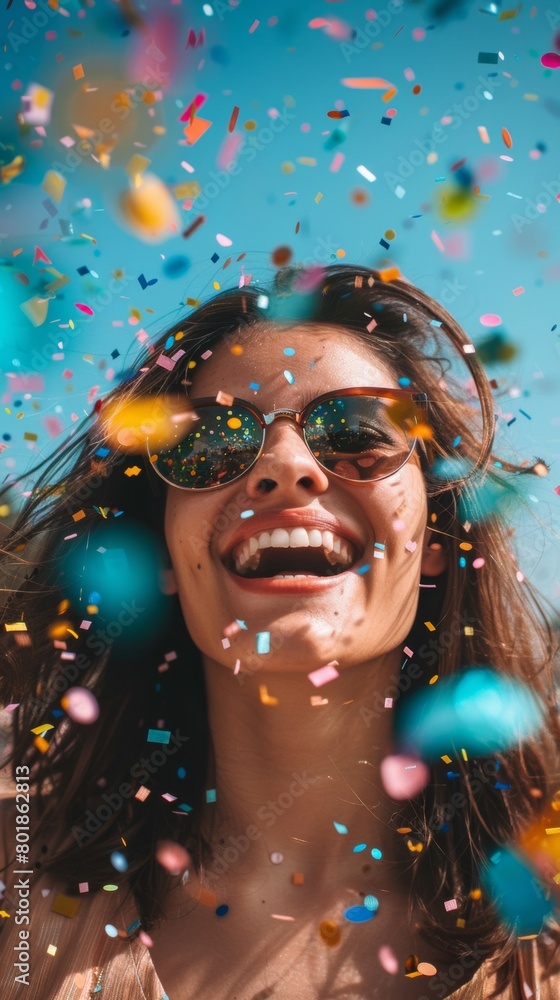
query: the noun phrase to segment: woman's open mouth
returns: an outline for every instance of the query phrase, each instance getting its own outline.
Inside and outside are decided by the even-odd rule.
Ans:
[[[340,575],[353,567],[362,555],[351,541],[328,531],[298,527],[289,531],[277,528],[270,532],[261,532],[240,543],[224,560],[224,564],[231,573],[246,580],[267,579],[277,579],[326,578]]]

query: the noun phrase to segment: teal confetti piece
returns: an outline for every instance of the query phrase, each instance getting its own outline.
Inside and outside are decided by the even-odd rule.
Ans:
[[[362,843],[355,845],[353,848],[353,853],[359,853],[366,849],[367,848],[367,844],[363,843]]]
[[[295,377],[290,371],[286,370],[284,370],[284,375],[289,384],[293,384],[295,381]]]
[[[289,356],[293,356],[295,353],[295,349],[293,348],[288,347],[283,349],[283,351],[284,355]]]
[[[370,568],[370,564],[367,564],[358,568],[356,571],[357,574],[362,575],[367,572]]]
[[[245,519],[250,517],[254,515],[254,511],[252,510],[245,510],[247,511],[242,511],[240,514],[241,519]]]
[[[262,654],[267,654],[270,650],[270,632],[262,632],[256,634],[256,649],[257,653]]]
[[[147,742],[157,743],[164,744],[169,744],[171,736],[171,732],[163,730],[155,729],[148,729]]]
[[[334,823],[335,828],[339,834],[346,834],[349,832],[348,831],[347,827],[343,824],[333,821]]]
[[[247,630],[247,626],[243,620],[236,619],[237,624],[238,624],[242,629]]]
[[[207,803],[211,803],[216,802],[216,789],[209,789],[207,790],[206,791],[206,801]]]

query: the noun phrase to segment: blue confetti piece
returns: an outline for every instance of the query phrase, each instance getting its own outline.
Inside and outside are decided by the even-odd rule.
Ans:
[[[367,848],[367,844],[363,843],[362,843],[355,845],[353,848],[353,853],[359,853],[366,849]]]
[[[216,263],[219,259],[220,259],[218,254],[215,252],[211,257],[212,262]]]
[[[462,439],[460,434],[454,440],[452,446],[454,448],[458,446]]]
[[[465,568],[467,563],[466,562],[466,558],[464,557],[460,557],[459,560],[459,565],[461,568]]]
[[[532,419],[530,415],[523,410],[521,409],[520,408],[519,412],[528,419],[530,420]]]
[[[288,347],[283,349],[283,351],[284,355],[289,356],[293,356],[295,353],[295,349],[293,348]]]
[[[260,387],[260,384],[255,382],[251,382],[249,385],[249,387],[251,390],[258,391]]]
[[[256,634],[256,649],[257,653],[264,654],[268,653],[270,650],[270,632],[261,632]]]
[[[207,803],[211,803],[216,802],[216,789],[209,789],[207,790],[206,791],[206,801]]]
[[[126,871],[128,867],[128,862],[126,858],[122,853],[118,851],[113,851],[110,856],[110,861],[112,865],[117,871],[122,872]]]
[[[184,779],[186,776],[186,769],[182,766],[180,766],[177,771],[177,775],[180,779]]]
[[[378,898],[371,894],[367,894],[364,899],[364,906],[371,911],[376,912],[379,906]]]
[[[379,245],[386,249],[389,249],[390,245],[386,240],[382,238],[382,239],[379,240]]]
[[[382,124],[389,126],[391,125],[392,119],[385,116],[382,116],[381,121]]]
[[[335,828],[339,834],[346,834],[349,832],[348,831],[347,827],[343,824],[333,821]]]
[[[434,319],[430,321],[430,325],[433,326],[437,327],[441,327],[442,323],[441,321],[438,321]]]
[[[164,350],[169,350],[174,346],[175,340],[174,336],[171,336],[167,338],[164,346]]]
[[[399,386],[403,387],[407,387],[410,383],[410,379],[406,377],[399,377],[398,382]]]
[[[241,519],[245,519],[250,517],[254,515],[254,511],[252,510],[245,510],[247,511],[242,511],[240,514]]]
[[[243,620],[236,619],[237,624],[243,629],[246,630],[248,628],[246,624]]]
[[[374,918],[374,912],[366,907],[362,906],[354,906],[347,908],[344,912],[344,916],[347,921],[354,923],[364,923]]]
[[[226,904],[222,904],[217,907],[215,911],[216,915],[221,916],[219,917],[224,916],[228,913],[230,907]]]
[[[505,791],[509,791],[511,789],[511,785],[507,783],[500,782],[496,782],[496,783],[493,787],[497,790]]]
[[[95,454],[100,457],[104,458],[108,456],[110,453],[110,449],[101,447],[97,450]]]
[[[169,744],[171,736],[171,732],[163,730],[155,729],[148,729],[147,742],[150,742],[164,744]]]
[[[384,543],[376,542],[374,544],[374,548],[376,548],[380,550],[385,550],[385,545]]]
[[[359,567],[356,571],[357,575],[362,575],[367,572],[370,568],[370,564],[366,564],[366,565]]]
[[[293,374],[289,371],[288,370],[284,370],[284,375],[288,383],[293,384],[295,380],[295,378]]]
[[[379,860],[381,859],[383,855],[381,850],[377,848],[372,848],[371,853],[371,855],[374,859]]]

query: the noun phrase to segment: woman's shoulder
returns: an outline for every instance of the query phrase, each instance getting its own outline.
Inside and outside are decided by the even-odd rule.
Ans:
[[[521,942],[519,950],[519,972],[514,982],[500,989],[493,961],[489,959],[481,965],[471,980],[455,992],[449,995],[448,1000],[526,1000],[531,997],[540,1000],[557,1000],[560,996],[560,952],[557,941],[550,934],[544,933],[532,940]]]

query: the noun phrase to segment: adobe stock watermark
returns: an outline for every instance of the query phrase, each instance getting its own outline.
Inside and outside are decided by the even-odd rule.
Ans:
[[[431,639],[422,645],[418,651],[414,653],[414,658],[406,660],[399,674],[393,677],[383,692],[376,692],[371,707],[361,705],[359,712],[364,723],[368,729],[372,721],[380,718],[387,710],[385,703],[390,699],[391,701],[410,690],[413,682],[421,679],[425,675],[426,667],[431,668],[436,666],[440,654],[451,647],[452,643],[460,636],[466,626],[474,626],[478,620],[464,612],[456,611],[452,617],[448,628],[439,632],[436,638]],[[426,666],[421,666],[416,660],[425,661]]]
[[[542,182],[540,190],[536,193],[534,200],[529,198],[524,199],[524,206],[523,214],[516,213],[512,213],[510,218],[517,233],[520,233],[526,226],[530,226],[534,221],[542,216],[547,210],[551,203],[557,202],[560,207],[560,173],[557,179]]]
[[[91,135],[82,139],[72,147],[66,155],[64,161],[54,160],[49,167],[64,176],[72,173],[87,159],[94,153],[95,147],[114,133],[118,126],[118,122],[122,123],[143,101],[145,93],[168,84],[171,75],[160,66],[168,57],[152,42],[144,53],[154,60],[155,65],[148,66],[142,80],[134,86],[124,88],[125,98],[118,96],[114,97],[108,109],[118,120],[108,116],[100,119]]]
[[[36,0],[34,13],[24,17],[18,22],[17,31],[8,30],[6,42],[12,49],[16,53],[31,40],[35,38],[41,29],[45,27],[55,18],[61,16],[61,8],[65,12],[62,16],[66,16],[66,9],[62,4],[51,5],[45,0]]]
[[[78,680],[80,676],[92,666],[93,660],[84,653],[78,653],[70,659],[62,660],[59,671],[39,697],[28,699],[25,704],[38,714],[44,713],[73,684]],[[115,639],[121,636],[124,630],[137,622],[146,609],[137,606],[135,600],[121,603],[121,609],[115,618],[102,628],[97,628],[89,634],[85,640],[85,646],[96,657],[102,656]]]
[[[224,169],[210,171],[209,176],[200,193],[193,201],[193,207],[197,212],[202,211],[229,186],[232,177],[236,177],[242,172],[243,168],[253,162],[258,155],[272,142],[275,137],[286,129],[298,117],[284,104],[282,111],[277,113],[276,117],[270,116],[269,125],[261,127],[258,131],[248,137],[240,148],[236,159]]]
[[[395,172],[385,170],[384,177],[393,194],[403,180],[409,179],[415,171],[426,162],[428,156],[440,145],[446,142],[450,133],[458,130],[478,109],[482,101],[486,99],[483,92],[490,93],[503,85],[498,76],[492,77],[478,76],[479,82],[473,93],[468,95],[460,102],[456,102],[449,108],[438,119],[433,121],[430,137],[423,140],[415,139],[416,149],[412,149],[407,156],[401,154]],[[440,120],[451,117],[454,123],[443,126]]]
[[[129,782],[121,782],[117,791],[100,794],[103,801],[95,810],[88,809],[81,821],[81,825],[75,825],[71,826],[71,832],[78,845],[82,845],[93,837],[107,824],[115,812],[121,808],[124,802],[136,794],[134,786]],[[170,756],[174,755],[188,740],[189,736],[182,736],[178,728],[170,737],[169,743],[160,745],[148,756],[143,756],[131,766],[129,773],[130,777],[143,784],[165,764]]]
[[[339,47],[346,62],[350,63],[355,57],[371,45],[371,41],[377,38],[390,24],[394,16],[403,12],[404,8],[404,0],[389,0],[387,6],[378,11],[371,10],[372,17],[366,17],[362,27],[353,26],[352,41],[340,42]]]
[[[316,781],[320,780],[319,776],[309,777],[305,771],[301,774],[294,772],[292,776],[292,781],[285,792],[280,793],[276,800],[269,800],[258,808],[256,812],[256,818],[263,824],[266,829],[270,829],[283,814],[292,807],[296,799],[300,798]],[[249,824],[246,828],[244,833],[238,836],[230,835],[228,839],[230,843],[218,853],[214,851],[210,865],[211,874],[224,875],[231,866],[238,862],[241,856],[249,850],[251,843],[259,839],[263,834],[263,830],[259,825]]]

